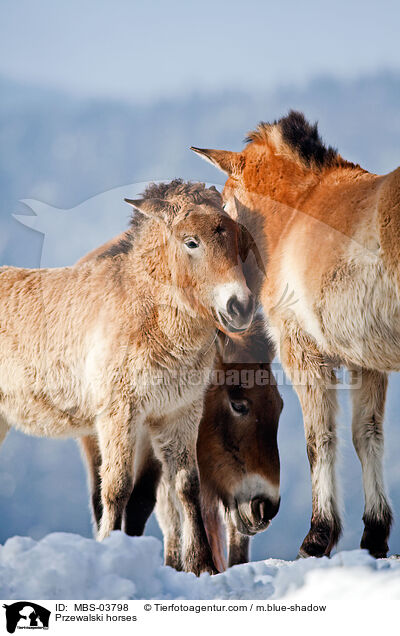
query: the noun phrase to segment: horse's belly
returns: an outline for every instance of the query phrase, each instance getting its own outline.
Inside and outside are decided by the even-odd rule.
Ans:
[[[52,437],[70,437],[86,434],[92,426],[93,419],[93,410],[79,383],[72,385],[67,382],[53,382],[52,373],[46,373],[44,378],[38,369],[13,365],[12,370],[5,365],[0,364],[0,412],[8,424],[30,435]]]
[[[384,272],[375,269],[372,276],[369,271],[355,273],[349,285],[333,285],[327,289],[321,302],[314,307],[325,344],[325,350],[334,357],[339,357],[347,363],[383,371],[393,371],[400,370],[400,300],[396,286]]]
[[[9,426],[33,436],[56,438],[76,437],[88,434],[93,431],[93,419],[89,418],[88,419],[77,417],[76,409],[67,409],[64,411],[50,405],[47,401],[43,405],[43,400],[36,398],[31,398],[15,396],[2,396],[0,403],[0,413]]]
[[[319,279],[319,284],[310,289],[306,279],[299,271],[290,271],[286,269],[279,293],[275,299],[276,307],[271,314],[272,320],[274,311],[285,319],[294,320],[299,327],[313,339],[321,353],[342,364],[386,371],[400,370],[400,294],[395,280],[389,276],[378,256],[362,254],[363,259],[353,260],[339,264]],[[274,337],[279,339],[280,327]]]
[[[400,331],[389,324],[377,322],[373,316],[370,321],[366,315],[361,324],[354,324],[354,321],[344,321],[329,333],[329,325],[326,333],[327,351],[333,358],[338,358],[349,366],[355,365],[387,372],[400,370]],[[399,323],[399,315],[395,319]]]

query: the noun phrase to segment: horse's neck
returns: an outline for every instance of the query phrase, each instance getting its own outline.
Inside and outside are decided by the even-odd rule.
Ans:
[[[178,349],[185,351],[191,350],[196,353],[201,351],[205,348],[208,349],[215,339],[215,327],[212,318],[204,318],[200,316],[190,308],[176,301],[175,295],[166,293],[163,298],[160,304],[156,299],[155,304],[156,318],[159,331]]]
[[[176,351],[199,350],[208,347],[215,334],[214,322],[211,316],[205,316],[184,298],[181,290],[173,283],[168,261],[165,256],[165,247],[166,239],[160,235],[155,235],[150,228],[136,237],[131,247],[125,244],[132,240],[132,230],[128,230],[92,252],[82,259],[78,264],[86,264],[108,287],[111,298],[118,299],[117,304],[123,311],[132,311],[136,321],[146,325],[146,329],[158,334],[157,341],[163,340],[165,347],[174,346]],[[119,258],[113,258],[116,253]],[[101,259],[95,258],[104,255]]]
[[[160,273],[155,269],[153,274],[149,270],[149,263],[145,255],[136,250],[133,256],[128,255],[122,260],[131,258],[131,262],[126,264],[126,272],[121,275],[125,277],[124,288],[128,295],[132,294],[129,303],[136,307],[135,311],[141,315],[140,320],[146,324],[146,329],[158,334],[167,347],[172,345],[177,356],[179,351],[187,352],[191,350],[198,352],[209,348],[211,343],[215,340],[215,325],[213,317],[197,309],[187,301],[179,288],[173,284],[169,271],[164,270]]]
[[[243,209],[239,220],[249,227],[254,236],[259,236],[261,231],[268,239],[267,256],[271,255],[277,245],[281,242],[290,226],[295,222],[297,227],[308,224],[311,218],[349,237],[353,237],[357,230],[358,223],[367,216],[373,214],[373,204],[380,178],[357,167],[346,165],[325,169],[321,173],[310,170],[291,169],[289,161],[286,166],[281,162],[275,172],[273,164],[265,179],[253,184],[247,184],[251,204],[250,209]]]

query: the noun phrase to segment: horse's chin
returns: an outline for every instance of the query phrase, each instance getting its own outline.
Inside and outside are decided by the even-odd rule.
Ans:
[[[251,323],[240,326],[237,326],[231,322],[229,320],[222,312],[216,310],[216,314],[218,325],[217,325],[220,330],[227,334],[241,334],[245,333],[248,329]]]
[[[249,536],[253,536],[260,532],[266,530],[269,526],[271,522],[270,520],[266,521],[262,521],[258,523],[253,523],[246,517],[245,519],[238,506],[230,510],[230,515],[233,522],[238,532],[245,535]]]

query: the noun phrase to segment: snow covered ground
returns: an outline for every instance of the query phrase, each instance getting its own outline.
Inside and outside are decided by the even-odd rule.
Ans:
[[[132,538],[120,532],[115,532],[101,544],[75,534],[53,533],[38,541],[25,537],[13,537],[0,547],[0,598],[7,599],[228,599],[354,600],[375,599],[379,600],[400,599],[400,560],[392,558],[376,561],[363,551],[340,552],[331,558],[288,561],[270,559],[234,567],[222,574],[212,577],[205,573],[198,579],[192,574],[178,572],[162,564],[162,547],[160,541],[153,537]]]

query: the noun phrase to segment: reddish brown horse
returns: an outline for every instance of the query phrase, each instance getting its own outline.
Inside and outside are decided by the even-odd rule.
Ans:
[[[265,336],[262,323],[257,321],[252,326],[250,333],[233,339],[222,336],[214,368],[214,378],[206,394],[203,418],[200,425],[197,447],[203,509],[203,517],[217,567],[221,570],[226,566],[223,548],[221,506],[225,511],[229,566],[249,561],[249,537],[268,528],[272,518],[277,514],[280,502],[279,492],[280,466],[277,439],[278,422],[283,405],[270,365],[273,355],[273,346]]]
[[[265,336],[262,324],[258,321],[253,324],[248,333],[233,340],[223,335],[219,337],[214,370],[205,398],[203,417],[200,424],[197,446],[197,455],[199,467],[203,517],[215,564],[220,572],[226,568],[221,508],[225,510],[229,566],[249,561],[249,537],[266,529],[278,511],[280,500],[279,494],[280,468],[277,441],[278,422],[283,405],[270,365],[273,355],[272,345]],[[162,465],[155,456],[150,439],[141,439],[140,462],[136,471],[135,484],[124,514],[124,528],[127,533],[135,536],[143,534],[146,523],[155,506],[158,519],[164,535],[165,563],[179,569],[183,568],[181,519],[177,513],[168,482],[162,478]],[[96,438],[86,437],[82,441],[90,476],[94,520],[99,525],[102,514],[99,471],[100,456]]]
[[[263,123],[249,135],[245,149],[241,152],[193,149],[228,174],[223,194],[225,208],[232,217],[244,224],[256,240],[267,275],[257,280],[259,297],[271,323],[271,332],[285,370],[293,382],[302,406],[312,484],[312,512],[311,527],[301,547],[300,555],[328,555],[339,538],[341,526],[336,498],[335,456],[336,448],[336,404],[334,368],[343,364],[350,369],[353,377],[353,441],[362,465],[365,498],[364,529],[361,545],[376,556],[386,556],[392,515],[385,492],[382,470],[383,444],[383,418],[388,372],[400,370],[400,168],[385,176],[375,175],[343,159],[334,149],[323,144],[316,127],[309,124],[301,113],[293,112],[273,124]]]

